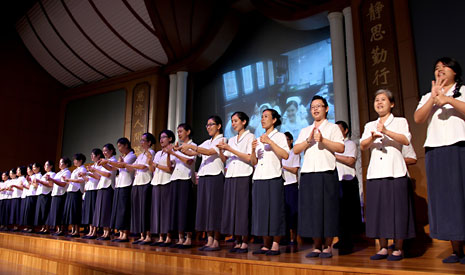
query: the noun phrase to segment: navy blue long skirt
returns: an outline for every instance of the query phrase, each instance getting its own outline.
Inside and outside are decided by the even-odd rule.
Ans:
[[[189,178],[189,180],[176,180],[171,182],[171,200],[170,198],[172,213],[172,219],[171,223],[173,231],[184,232],[192,232],[194,229],[196,213],[196,199],[195,190],[192,182]]]
[[[251,204],[251,179],[250,175],[245,177],[241,177],[225,178],[224,187],[222,213],[221,233],[231,235],[247,236],[250,232]]]
[[[92,225],[98,227],[110,227],[111,222],[111,218],[113,199],[114,189],[110,186],[103,189],[99,189],[97,192],[97,196],[95,206],[95,210],[94,212]]]
[[[171,183],[163,185],[156,185],[152,187],[151,215],[151,227],[150,232],[154,234],[165,234],[172,230],[172,215],[171,192]]]
[[[298,230],[299,234],[304,237],[322,238],[335,237],[338,235],[339,223],[339,186],[337,170],[311,173],[305,173],[301,174],[300,189],[299,188]]]
[[[212,176],[203,176],[199,177],[197,200],[197,208],[195,228],[198,231],[221,231],[221,221],[223,197],[224,185],[224,175],[222,173]]]
[[[405,176],[400,178],[389,178],[371,179],[367,181],[366,188],[366,236],[373,238],[406,239],[415,237],[415,226],[414,221],[413,206],[409,192],[408,183],[408,178]]]
[[[287,230],[297,230],[298,220],[298,194],[299,190],[298,183],[294,183],[292,184],[284,185],[285,200],[286,220]]]
[[[9,224],[14,225],[19,225],[21,221],[20,219],[21,203],[21,198],[13,198],[12,200],[11,198],[10,213],[9,220]]]
[[[66,199],[66,193],[60,196],[52,196],[50,211],[46,224],[47,225],[52,226],[63,225],[63,218],[64,206]]]
[[[343,180],[339,182],[340,186],[340,198],[339,227],[340,225],[339,236],[342,237],[349,237],[354,234],[359,234],[363,232],[363,228],[361,208],[359,186],[358,180],[355,176],[352,180]]]
[[[126,186],[128,187],[116,188],[114,194],[112,210],[110,227],[114,229],[123,230],[130,230],[131,206],[131,194],[132,186]]]
[[[28,196],[23,200],[25,200],[23,212],[23,219],[21,224],[25,226],[33,226],[34,224],[34,220],[36,207],[38,196]]]
[[[428,194],[428,210],[431,237],[443,240],[465,240],[465,142],[461,142],[453,145],[433,148],[425,148],[425,164],[427,180]]]
[[[251,234],[257,236],[286,236],[285,201],[283,179],[281,177],[265,180],[254,180],[252,184],[252,219]]]
[[[47,219],[50,211],[51,201],[51,195],[49,194],[42,194],[38,196],[37,201],[35,214],[34,223],[35,226],[40,226],[45,225]]]
[[[150,230],[150,216],[152,191],[152,185],[149,183],[142,185],[137,185],[132,187],[131,196],[131,220],[130,231],[133,233],[144,233]]]
[[[97,197],[97,194],[98,190],[86,190],[85,193],[84,200],[82,206],[82,215],[81,224],[84,225],[90,225],[93,223],[93,219]]]
[[[12,200],[10,199],[5,199],[3,200],[2,209],[0,209],[0,213],[2,214],[1,220],[1,224],[6,226],[7,225],[9,224],[9,220],[11,209],[11,204]]]
[[[65,201],[64,212],[64,216],[63,214],[64,221],[63,223],[67,225],[71,225],[80,224],[82,217],[81,218],[82,210],[82,195],[81,191],[77,191],[75,192],[67,192],[67,196]]]

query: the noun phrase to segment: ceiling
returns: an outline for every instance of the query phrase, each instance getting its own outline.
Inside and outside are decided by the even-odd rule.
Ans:
[[[239,28],[241,16],[254,9],[273,19],[289,22],[302,20],[327,8],[329,2],[341,2],[336,0],[212,0],[39,0],[16,22],[16,29],[27,48],[40,65],[52,76],[67,87],[74,87],[124,74],[157,67],[163,72],[168,73],[179,70],[198,71],[205,69],[221,56],[234,38]]]

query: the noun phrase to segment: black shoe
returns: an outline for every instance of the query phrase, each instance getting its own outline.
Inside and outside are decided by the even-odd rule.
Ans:
[[[151,246],[159,246],[165,242],[154,242],[149,245]]]
[[[138,244],[142,242],[144,240],[135,240],[137,241],[133,241],[132,244]]]
[[[256,250],[251,253],[254,255],[265,254],[270,250],[266,250],[260,249],[258,250]]]
[[[171,245],[171,243],[165,243],[165,242],[161,244],[160,243],[159,247],[170,247]]]
[[[370,260],[379,260],[386,259],[388,258],[388,254],[385,255],[381,254],[376,254],[372,256],[371,255]]]
[[[197,249],[200,251],[203,251],[207,248],[209,247],[205,245]]]
[[[180,244],[182,245],[178,246],[178,249],[188,249],[192,248],[192,245],[188,245]]]
[[[236,253],[240,253],[240,254],[244,253],[248,253],[248,248],[243,248],[245,249],[238,248],[236,251]]]
[[[403,259],[403,254],[398,255],[398,256],[391,254],[387,257],[388,262],[389,261],[399,261]]]
[[[220,251],[221,249],[221,247],[217,246],[219,247],[206,247],[203,251],[213,252],[214,251]]]
[[[278,250],[268,250],[265,254],[265,255],[270,256],[275,256],[280,255],[280,251]]]

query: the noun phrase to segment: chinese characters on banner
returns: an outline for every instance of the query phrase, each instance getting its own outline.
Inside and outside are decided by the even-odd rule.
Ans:
[[[374,101],[373,96],[378,89],[385,88],[390,90],[393,94],[395,98],[395,106],[393,110],[394,115],[399,116],[403,116],[402,100],[400,84],[398,58],[392,6],[391,0],[366,0],[362,2],[361,11],[362,34],[364,45],[366,76],[370,115],[369,116],[370,120],[376,119],[377,115],[372,106]]]
[[[133,91],[132,109],[131,130],[131,142],[137,156],[142,152],[140,146],[138,146],[142,135],[148,131],[149,115],[149,109],[150,85],[147,83],[141,83],[136,85]]]

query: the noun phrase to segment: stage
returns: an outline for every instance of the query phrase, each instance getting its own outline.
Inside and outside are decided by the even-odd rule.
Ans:
[[[329,259],[309,259],[304,256],[310,252],[311,244],[300,246],[298,252],[286,253],[283,246],[279,256],[252,255],[252,253],[242,254],[228,253],[231,243],[222,243],[222,250],[215,252],[201,252],[195,248],[183,250],[177,249],[135,245],[128,243],[115,243],[107,241],[86,240],[75,238],[57,237],[23,233],[1,232],[0,237],[0,273],[19,274],[171,274],[323,274],[465,274],[465,265],[459,264],[442,264],[441,259],[447,257],[450,253],[449,242],[437,241],[430,242],[417,251],[422,257],[410,257],[398,262],[378,261],[371,261],[368,257],[376,252],[376,248],[372,242],[366,242],[356,246],[354,254],[339,256],[334,249],[334,257]],[[252,244],[251,249],[258,249],[260,244]]]

